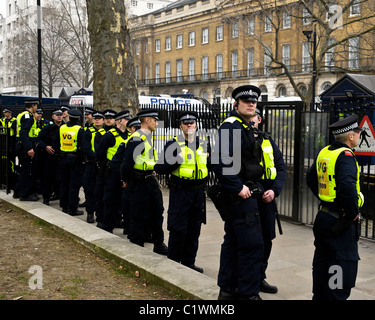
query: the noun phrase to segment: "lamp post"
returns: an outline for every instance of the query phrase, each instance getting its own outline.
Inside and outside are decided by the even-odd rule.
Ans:
[[[40,0],[37,0],[37,18],[38,38],[38,90],[38,94],[40,105],[42,102],[42,57],[41,38],[41,28],[42,24],[41,17],[41,7]]]
[[[311,43],[310,38],[311,40],[311,34],[313,37],[313,41],[312,39],[313,47],[313,64],[312,83],[312,102],[311,107],[312,105],[312,111],[315,111],[315,102],[316,82],[316,77],[317,73],[316,66],[316,57],[317,41],[316,28],[314,24],[314,31],[303,31],[303,33],[307,38],[309,43],[310,42]]]

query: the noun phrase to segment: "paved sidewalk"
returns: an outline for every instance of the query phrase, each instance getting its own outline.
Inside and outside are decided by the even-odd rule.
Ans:
[[[223,240],[223,223],[211,201],[207,199],[207,224],[202,226],[199,249],[196,264],[204,269],[204,274],[199,273],[168,259],[164,256],[158,255],[152,252],[153,245],[147,242],[143,248],[129,242],[126,236],[122,234],[122,229],[115,229],[113,234],[104,231],[91,224],[86,223],[86,214],[78,217],[71,217],[61,212],[57,201],[51,201],[51,206],[44,206],[41,201],[35,203],[29,202],[21,202],[0,190],[0,199],[5,201],[55,226],[59,230],[67,233],[79,242],[123,264],[132,270],[141,270],[141,274],[172,290],[183,292],[195,299],[213,300],[217,299],[219,289],[216,284],[219,265],[220,247]],[[312,296],[312,270],[311,266],[314,249],[312,227],[282,221],[283,235],[277,233],[277,237],[274,241],[267,274],[267,280],[270,284],[277,285],[279,289],[278,293],[273,295],[261,293],[261,297],[265,300],[310,300]],[[356,287],[352,291],[350,300],[375,300],[375,242],[360,239],[359,244],[360,261]],[[168,191],[163,192],[165,212],[164,217],[165,243],[168,244],[168,232],[166,228],[166,218],[168,206]],[[81,192],[82,201],[85,195]]]

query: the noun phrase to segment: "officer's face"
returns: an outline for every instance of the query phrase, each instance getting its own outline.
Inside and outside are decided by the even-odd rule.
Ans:
[[[258,128],[260,123],[261,123],[261,118],[260,116],[256,114],[257,115],[255,115],[252,117],[251,117],[250,121],[254,122],[254,123],[253,127]]]
[[[158,123],[156,119],[151,117],[146,117],[146,121],[148,130],[153,131],[155,131]]]
[[[92,114],[85,114],[85,120],[87,123],[92,124],[93,123],[93,119]]]
[[[95,118],[94,119],[94,125],[97,127],[99,127],[103,125],[103,118],[99,117]]]
[[[237,104],[236,107],[238,114],[247,119],[249,119],[255,115],[255,113],[257,105],[257,101],[246,101],[239,99]]]
[[[11,113],[9,112],[4,112],[3,115],[4,113],[4,117],[9,118],[7,119],[11,118]]]
[[[181,130],[185,136],[190,136],[195,134],[197,127],[197,126],[196,122],[187,124],[185,124],[182,122],[181,121],[180,128]]]
[[[107,126],[114,126],[115,124],[115,119],[113,118],[105,118],[104,120],[104,124]]]

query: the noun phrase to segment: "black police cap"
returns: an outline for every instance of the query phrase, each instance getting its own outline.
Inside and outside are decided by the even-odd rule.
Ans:
[[[24,100],[25,106],[28,106],[29,107],[35,104],[39,105],[39,100],[31,98],[30,99],[26,99]]]
[[[189,124],[193,123],[197,120],[198,116],[198,114],[196,112],[192,111],[186,111],[182,113],[179,116],[178,120],[179,122],[183,122],[185,124]]]
[[[93,118],[104,118],[104,114],[103,113],[99,111],[95,111],[92,115]]]
[[[131,117],[129,111],[130,110],[123,110],[115,114],[115,120],[119,120],[124,118],[127,119],[131,119]]]
[[[116,111],[115,111],[111,109],[107,109],[103,111],[104,118],[115,118],[116,114]]]
[[[139,117],[135,117],[131,119],[127,122],[127,127],[129,128],[133,126],[140,127],[141,125],[141,121],[140,123]]]
[[[63,105],[59,108],[63,111],[67,111],[70,110],[70,107],[65,105]]]
[[[70,109],[68,112],[69,117],[75,119],[77,119],[81,117],[82,115],[82,114],[79,110],[75,109]]]
[[[240,99],[246,101],[257,101],[261,94],[261,90],[257,87],[252,85],[245,85],[237,87],[233,90],[232,95],[233,99],[237,100]]]
[[[156,109],[144,109],[137,113],[137,115],[139,118],[144,117],[151,117],[157,120],[159,120],[158,110]]]
[[[92,108],[90,107],[85,107],[84,111],[85,115],[92,114],[96,111]]]
[[[353,114],[330,125],[329,128],[332,132],[333,135],[336,135],[351,131],[363,131],[363,129],[359,127],[358,122],[358,115],[354,114]]]

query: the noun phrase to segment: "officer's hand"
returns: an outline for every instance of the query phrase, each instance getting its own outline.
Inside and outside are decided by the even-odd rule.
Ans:
[[[27,151],[27,155],[32,159],[34,158],[35,154],[34,150],[32,149],[31,149]]]
[[[268,190],[266,191],[265,191],[262,197],[263,202],[268,203],[269,203],[275,198],[275,194],[273,190]]]
[[[125,181],[121,180],[122,184],[122,187],[125,188],[127,187],[127,183]]]
[[[243,199],[246,199],[252,196],[251,195],[249,188],[245,185],[243,185],[243,187],[241,191],[238,195],[239,196]]]
[[[55,151],[51,146],[46,146],[46,150],[48,154],[53,155],[54,155]]]

